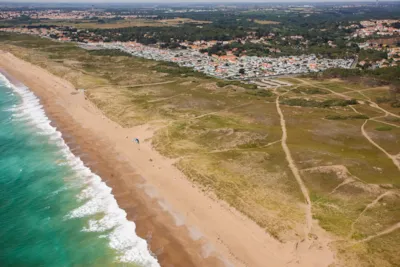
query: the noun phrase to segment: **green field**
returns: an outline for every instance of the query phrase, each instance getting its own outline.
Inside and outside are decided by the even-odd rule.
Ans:
[[[87,97],[101,109],[108,117],[125,127],[142,124],[157,125],[157,131],[151,141],[153,145],[160,153],[176,160],[176,166],[205,191],[210,191],[255,221],[273,236],[283,242],[305,238],[303,228],[305,222],[304,197],[289,166],[281,144],[282,130],[276,103],[277,96],[287,129],[287,144],[310,196],[313,218],[333,236],[331,245],[337,252],[337,261],[343,266],[399,266],[400,230],[396,229],[387,234],[380,234],[400,221],[400,169],[383,151],[392,156],[400,155],[400,108],[393,107],[386,103],[377,103],[375,99],[388,95],[388,87],[372,88],[336,80],[315,81],[311,79],[287,78],[294,86],[267,91],[245,88],[239,84],[226,84],[198,73],[172,65],[133,57],[114,51],[89,52],[68,43],[60,43],[29,36],[0,34],[0,49],[9,51],[17,56],[40,66],[69,81],[77,88],[84,88]]]

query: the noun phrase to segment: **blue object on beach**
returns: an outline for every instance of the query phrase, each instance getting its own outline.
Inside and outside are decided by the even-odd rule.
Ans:
[[[139,144],[139,140],[140,139],[136,138],[133,140],[138,144]]]

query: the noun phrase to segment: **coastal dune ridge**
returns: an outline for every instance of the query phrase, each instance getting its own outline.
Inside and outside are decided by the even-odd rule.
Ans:
[[[113,234],[117,228],[129,238],[130,234],[141,237],[141,252],[145,253],[145,259],[163,266],[210,266],[214,267],[231,266],[308,266],[329,266],[334,260],[334,255],[330,248],[324,244],[320,245],[323,240],[304,242],[293,241],[281,242],[273,237],[253,221],[223,201],[203,191],[174,166],[173,161],[159,154],[149,142],[157,129],[157,125],[147,124],[125,128],[108,118],[96,105],[86,98],[82,89],[78,91],[71,83],[38,66],[23,60],[8,52],[0,53],[0,66],[8,73],[28,86],[40,99],[32,109],[43,103],[38,110],[48,120],[42,124],[50,126],[49,117],[59,130],[57,140],[62,140],[61,144],[66,146],[61,137],[61,132],[65,140],[73,140],[70,163],[88,176],[83,179],[89,185],[76,196],[82,201],[82,206],[70,212],[65,218],[66,220],[79,217],[90,218],[95,214],[105,213],[104,217],[90,221],[81,231],[98,232],[113,228],[109,237],[111,246],[121,247],[133,254],[122,254],[118,260],[122,261],[135,254],[126,243],[132,244],[119,237],[114,239]],[[81,151],[85,154],[81,158],[90,169],[84,167],[81,159],[72,157],[72,153],[79,156]],[[131,141],[135,136],[141,139],[140,145]],[[107,205],[100,205],[100,200],[105,198]],[[157,259],[147,257],[152,256],[150,250],[157,255]],[[119,206],[125,212],[114,212]],[[128,231],[128,220],[134,222]],[[54,137],[57,130],[52,129]],[[125,222],[121,227],[120,219]]]
[[[13,115],[11,119],[25,122],[38,129],[38,134],[48,136],[49,140],[55,144],[60,149],[60,153],[65,160],[57,164],[61,164],[67,165],[74,170],[77,178],[70,181],[66,181],[67,186],[77,186],[82,188],[81,193],[76,197],[82,202],[81,206],[73,210],[65,216],[65,220],[70,220],[77,218],[87,217],[94,215],[104,214],[103,218],[97,219],[90,218],[88,225],[81,231],[96,232],[108,232],[104,235],[108,238],[110,248],[116,250],[118,256],[116,261],[123,263],[132,263],[152,267],[160,266],[155,256],[149,251],[147,241],[137,236],[135,223],[127,219],[127,213],[119,207],[112,193],[112,189],[105,184],[99,176],[95,174],[83,163],[81,159],[73,154],[68,146],[63,139],[61,133],[55,127],[51,126],[51,121],[47,116],[40,101],[30,89],[4,71],[0,69],[0,81],[20,96],[21,100],[21,104],[12,106]],[[73,185],[69,185],[72,181]]]

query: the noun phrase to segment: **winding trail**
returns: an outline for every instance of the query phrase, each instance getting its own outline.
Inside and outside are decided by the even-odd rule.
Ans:
[[[361,131],[363,136],[374,146],[380,150],[390,159],[391,159],[394,164],[398,169],[400,172],[400,164],[398,158],[397,160],[397,155],[391,155],[374,141],[372,139],[368,134],[365,129],[366,124],[371,120],[375,120],[382,117],[391,116],[398,118],[400,118],[400,115],[397,115],[380,107],[377,103],[373,102],[370,98],[361,92],[361,90],[356,91],[364,96],[366,98],[367,98],[371,107],[378,109],[384,113],[386,115],[372,118],[366,120],[361,127]],[[349,97],[345,95],[340,93],[335,92],[327,88],[314,85],[309,82],[295,78],[300,81],[301,81],[306,84],[317,88],[324,89],[330,91],[336,95],[341,96],[347,99]],[[358,111],[352,106],[348,106],[355,112],[358,114],[363,114]]]
[[[374,102],[370,101],[370,106],[380,110],[386,114],[386,116],[390,116],[388,115],[398,118],[400,118],[400,115],[397,115],[386,110],[382,108],[377,104]]]
[[[361,217],[365,212],[373,207],[384,197],[388,195],[392,194],[392,191],[387,191],[380,195],[365,207],[361,213],[359,215],[353,222],[351,226],[351,229],[348,235],[346,236],[350,239],[354,233],[355,231],[355,225]]]
[[[211,154],[227,152],[232,151],[246,151],[254,149],[252,148],[229,148],[225,149],[221,149],[213,150],[209,152],[203,153],[206,154]],[[262,146],[257,147],[259,148],[265,148],[275,144],[282,141],[280,140],[282,139],[275,141]]]
[[[180,96],[187,95],[185,94],[181,93],[183,94],[179,94],[168,97],[156,99],[154,100],[150,100],[146,101],[149,103],[154,103],[163,101],[175,98]]]
[[[365,129],[366,124],[370,121],[374,121],[386,124],[397,127],[400,127],[400,126],[395,125],[390,123],[383,122],[376,119],[386,117],[390,114],[385,110],[383,109],[381,110],[385,112],[385,116],[379,116],[365,120],[361,127],[361,132],[364,137],[374,146],[383,152],[388,158],[392,160],[394,164],[399,170],[400,172],[400,165],[399,160],[398,160],[396,155],[392,155],[385,150],[385,149],[380,146],[370,137]],[[356,110],[353,106],[349,106],[355,113],[363,115],[363,114]]]
[[[341,93],[339,93],[325,87],[316,85],[304,80],[296,78],[293,78],[303,83],[304,84],[306,84],[312,87],[321,89],[326,90],[330,92],[335,95],[342,97],[348,100],[351,99],[350,97]]]
[[[154,83],[142,84],[129,85],[117,86],[120,88],[125,88],[127,89],[140,87],[151,86],[163,85],[173,83],[177,81],[175,80],[171,80],[173,81],[167,81]],[[98,87],[101,88],[108,88],[104,86],[105,87]]]
[[[367,242],[375,238],[377,238],[381,236],[389,234],[397,230],[398,229],[400,229],[400,221],[392,226],[382,231],[377,233],[377,234],[370,236],[358,241],[353,243],[352,245],[358,244],[361,243]]]
[[[390,159],[391,159],[394,164],[398,169],[400,172],[400,164],[396,156],[390,154],[384,149],[380,146],[374,141],[372,139],[368,134],[365,129],[365,125],[367,124],[370,119],[369,119],[365,121],[361,127],[362,135],[373,145],[380,150]]]
[[[292,156],[289,148],[287,145],[287,131],[285,118],[280,106],[279,100],[280,96],[278,95],[275,102],[276,104],[277,111],[280,117],[280,122],[282,131],[282,135],[281,144],[284,151],[286,155],[286,159],[293,174],[300,188],[307,205],[306,210],[306,222],[305,237],[307,238],[309,233],[311,232],[312,224],[312,207],[310,197],[307,189],[301,177],[300,172],[295,163]]]
[[[373,118],[371,119],[370,120],[384,124],[398,128],[400,128],[400,125],[398,125],[391,123],[379,120]]]

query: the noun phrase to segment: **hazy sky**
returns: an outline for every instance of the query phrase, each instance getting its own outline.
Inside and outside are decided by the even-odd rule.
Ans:
[[[267,3],[274,2],[272,3],[287,2],[349,2],[347,3],[355,2],[359,2],[376,1],[374,0],[358,0],[354,1],[350,0],[282,0],[249,0],[251,1],[245,0],[113,0],[115,1],[109,0],[51,0],[0,0],[0,2],[4,2],[13,3],[21,2],[44,3],[151,3],[191,3],[212,2],[216,3],[227,2],[242,2],[240,3],[253,2]]]

